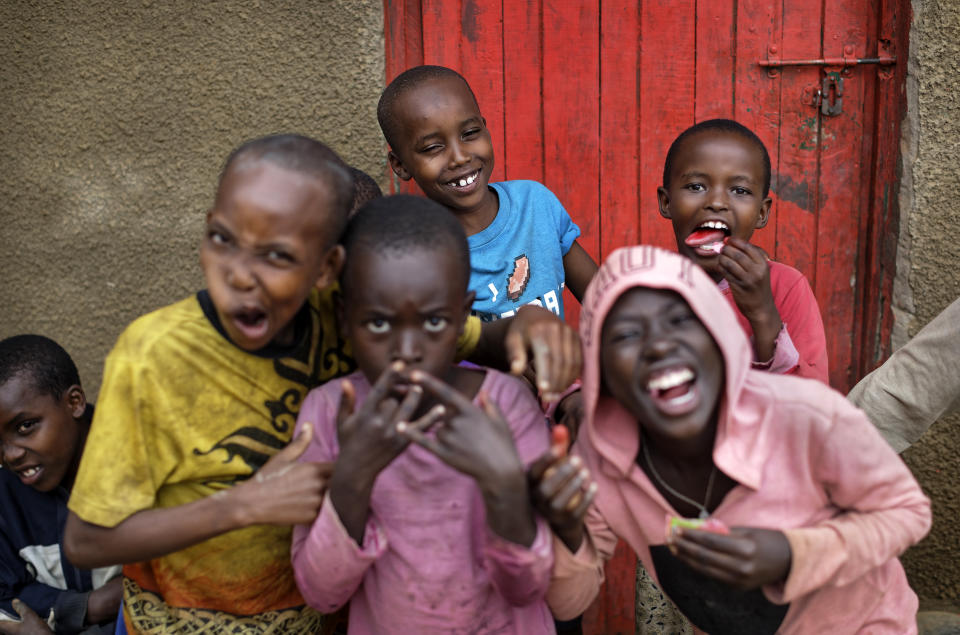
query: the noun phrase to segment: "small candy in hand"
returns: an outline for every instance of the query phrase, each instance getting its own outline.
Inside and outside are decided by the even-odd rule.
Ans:
[[[702,519],[674,517],[668,517],[666,532],[667,542],[671,541],[675,529],[679,528],[686,529],[693,529],[725,535],[729,535],[730,531],[724,522],[715,518]]]
[[[551,431],[551,446],[557,449],[558,456],[566,456],[569,445],[569,430],[563,425],[557,424],[559,425],[554,425]]]

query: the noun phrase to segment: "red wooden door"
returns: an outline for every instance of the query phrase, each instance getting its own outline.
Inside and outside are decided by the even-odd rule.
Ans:
[[[898,222],[896,205],[899,123],[902,112],[909,2],[905,0],[860,0],[771,2],[762,0],[584,1],[540,0],[385,0],[387,81],[408,67],[424,63],[445,65],[460,71],[471,83],[493,136],[497,164],[493,179],[535,178],[554,191],[584,232],[580,242],[598,261],[616,247],[643,242],[676,248],[670,223],[659,216],[656,197],[667,147],[679,132],[697,121],[715,117],[735,118],[754,130],[766,144],[772,159],[772,219],[753,239],[775,259],[799,268],[812,283],[825,321],[832,384],[843,392],[887,353],[891,317],[889,306]],[[608,569],[608,587],[591,616],[592,633],[633,632],[633,557],[627,556]],[[576,301],[567,297],[568,316],[576,319]],[[887,59],[887,63],[858,64],[863,59]],[[816,105],[818,88],[826,104]]]

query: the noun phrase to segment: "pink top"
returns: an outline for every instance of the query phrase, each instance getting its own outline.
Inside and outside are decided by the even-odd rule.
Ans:
[[[925,536],[931,524],[930,505],[909,471],[866,418],[841,395],[817,381],[751,370],[751,348],[714,283],[690,261],[674,253],[643,246],[613,251],[588,288],[580,320],[585,362],[583,381],[585,418],[574,452],[583,458],[600,488],[587,520],[589,536],[575,555],[555,541],[555,571],[547,601],[560,619],[576,615],[589,605],[603,579],[603,561],[612,555],[618,535],[632,546],[653,578],[658,579],[650,548],[665,544],[665,517],[676,514],[636,463],[640,441],[637,421],[613,399],[600,393],[599,342],[603,320],[618,296],[635,286],[672,289],[684,297],[717,341],[724,357],[726,376],[713,455],[717,467],[738,483],[711,515],[730,526],[749,526],[783,530],[792,550],[792,566],[784,583],[763,587],[763,595],[774,604],[790,604],[777,633],[916,633],[917,598],[910,588],[896,555]]]
[[[537,518],[537,537],[529,548],[501,539],[488,528],[482,496],[474,480],[458,472],[421,447],[412,444],[378,476],[370,501],[371,510],[361,547],[346,533],[332,504],[327,499],[312,527],[298,526],[294,529],[292,551],[293,568],[298,585],[308,605],[329,614],[349,601],[349,634],[417,633],[555,633],[553,622],[544,600],[553,560],[551,533],[544,520]],[[544,416],[530,390],[515,378],[488,369],[481,390],[487,393],[508,418],[520,459],[527,465],[548,450],[548,431]],[[301,461],[331,461],[338,456],[336,414],[341,392],[338,380],[309,392],[298,417],[298,428],[306,421],[316,422],[314,439]],[[356,388],[358,408],[371,388],[361,373],[349,376]]]
[[[769,264],[771,290],[784,327],[777,339],[774,355],[771,360],[755,360],[754,368],[780,374],[790,374],[817,379],[829,385],[828,363],[825,332],[817,301],[808,281],[802,273],[790,266],[770,260]],[[721,280],[719,288],[735,312],[738,321],[749,338],[753,336],[752,328],[747,318],[742,315],[737,307],[727,281]]]

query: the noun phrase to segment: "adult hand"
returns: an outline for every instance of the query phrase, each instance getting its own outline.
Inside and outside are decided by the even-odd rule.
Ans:
[[[298,459],[309,446],[314,432],[313,424],[308,422],[294,440],[271,458],[249,479],[231,489],[217,494],[231,497],[241,516],[240,526],[263,524],[278,525],[309,524],[314,520],[319,512],[333,467],[331,463],[298,462]]]
[[[10,622],[4,621],[0,622],[0,634],[5,635],[40,635],[53,633],[46,623],[29,607],[19,599],[13,599],[12,604],[14,609],[21,618],[21,622]]]
[[[545,401],[556,401],[564,390],[579,377],[582,365],[582,356],[579,337],[572,328],[547,309],[533,305],[527,305],[520,308],[511,321],[504,340],[511,373],[519,376],[526,370],[531,356],[536,378],[536,387]]]
[[[727,535],[692,529],[675,528],[669,545],[674,554],[692,568],[703,574],[742,589],[753,589],[767,584],[780,582],[786,579],[790,569],[792,555],[788,540],[782,531],[745,527],[733,527]]]

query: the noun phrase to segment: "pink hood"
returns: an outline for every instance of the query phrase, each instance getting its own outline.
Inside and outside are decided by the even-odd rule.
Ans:
[[[635,443],[624,443],[621,426],[637,427],[634,418],[612,398],[601,395],[600,342],[603,323],[607,314],[620,296],[633,287],[667,289],[677,292],[685,299],[716,341],[724,358],[726,377],[715,446],[715,459],[720,469],[728,473],[736,473],[748,484],[756,487],[759,482],[759,470],[752,474],[743,472],[742,457],[728,456],[733,451],[719,452],[731,425],[746,426],[758,421],[757,413],[751,415],[749,406],[740,399],[749,375],[755,372],[750,369],[752,355],[749,343],[733,311],[713,280],[691,260],[676,253],[646,245],[618,249],[611,253],[587,288],[580,319],[580,331],[584,352],[583,392],[585,415],[583,425],[593,446],[601,457],[614,464],[626,475],[639,450],[639,435],[632,433]],[[603,417],[597,417],[598,410],[603,412]]]

